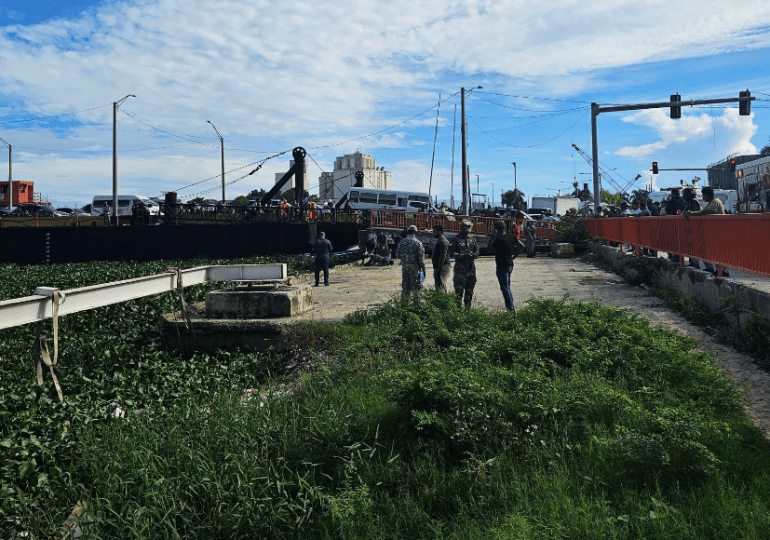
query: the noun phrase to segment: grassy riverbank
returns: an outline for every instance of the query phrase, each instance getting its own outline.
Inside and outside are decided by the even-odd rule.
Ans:
[[[2,531],[34,530],[36,538],[56,531],[77,500],[88,501],[83,538],[629,538],[765,538],[770,526],[770,447],[741,411],[738,393],[693,341],[650,326],[649,322],[597,304],[535,300],[516,315],[459,310],[450,297],[430,291],[414,304],[397,303],[349,316],[342,325],[299,325],[277,350],[261,353],[226,351],[189,357],[159,349],[156,314],[179,307],[173,294],[62,318],[59,375],[69,406],[60,406],[47,375],[44,387],[37,387],[29,354],[35,328],[10,329],[0,333],[2,385],[0,497]],[[80,285],[119,279],[134,271],[118,265],[86,275],[85,266],[63,265],[57,272]],[[20,297],[28,277],[8,274],[9,287]],[[125,420],[109,417],[116,406],[128,411]],[[189,301],[204,293],[199,286],[184,292]],[[286,364],[313,368],[287,375]],[[37,279],[36,285],[76,286]],[[243,396],[245,388],[255,388],[250,401]]]

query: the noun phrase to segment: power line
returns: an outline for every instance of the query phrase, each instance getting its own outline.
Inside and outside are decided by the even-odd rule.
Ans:
[[[256,164],[260,164],[256,168],[247,174],[240,178],[238,180],[254,174],[269,160],[287,153],[292,150],[287,150],[268,157],[260,161],[251,163],[240,167],[238,167],[226,172],[228,174],[232,172],[237,171]],[[201,180],[177,189],[178,192],[188,188],[213,179],[221,178],[221,174],[217,174],[217,175]]]
[[[160,131],[173,137],[188,141],[189,143],[196,144],[212,148],[220,148],[220,145],[212,145],[202,142],[191,140],[186,137],[208,140],[212,140],[212,137],[201,137],[185,134],[166,128],[160,127],[160,125],[155,123],[127,110],[120,108],[119,110],[129,116],[137,120],[148,127]],[[239,148],[225,147],[226,150],[261,154],[272,154],[276,152],[248,150]]]
[[[509,106],[486,99],[482,97],[471,94],[475,99],[483,101],[497,106],[503,108],[520,111],[529,112],[536,112],[542,114],[550,114],[583,110],[587,108],[586,106],[578,107],[571,109],[565,109],[554,111],[544,111],[541,109],[527,109]],[[537,116],[535,115],[527,115],[530,116]]]
[[[64,115],[69,114],[77,114],[94,110],[105,107],[112,106],[112,103],[107,104],[79,111],[75,111],[71,113],[64,113],[56,115],[47,116],[41,117],[37,117],[26,119],[20,120],[6,121],[0,122],[0,125],[29,122],[50,118],[57,118]]]
[[[506,143],[492,136],[483,129],[474,121],[474,122],[481,131],[490,138],[495,141],[506,146],[516,148],[530,148],[540,146],[551,142],[559,138],[568,132],[572,129],[582,120],[583,120],[588,113],[587,110],[577,121],[564,131],[555,137],[546,141],[539,143],[531,145],[514,145]]]
[[[495,95],[503,97],[509,97],[521,99],[543,100],[546,101],[556,101],[574,103],[579,103],[591,105],[589,104],[592,102],[571,100],[556,98],[539,97],[516,95],[511,95],[500,93],[479,91],[478,93],[491,95]]]

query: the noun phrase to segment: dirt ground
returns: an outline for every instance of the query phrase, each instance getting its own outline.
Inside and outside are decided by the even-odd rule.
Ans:
[[[701,344],[700,349],[715,354],[718,364],[729,378],[746,386],[745,409],[750,418],[762,429],[766,436],[770,436],[770,374],[758,368],[750,358],[716,341],[698,327],[692,324],[642,287],[628,285],[617,275],[576,258],[561,259],[539,256],[535,258],[520,257],[516,259],[511,285],[517,308],[523,307],[530,298],[537,297],[560,299],[566,294],[576,301],[596,300],[602,304],[632,310],[662,327],[697,339]],[[329,286],[313,287],[314,309],[300,318],[314,320],[337,320],[354,311],[377,306],[400,294],[401,276],[400,266],[368,267],[356,263],[331,269]],[[482,257],[477,262],[478,282],[475,291],[474,306],[492,311],[503,311],[504,305],[495,274],[494,257]],[[732,277],[748,285],[770,290],[770,281],[747,274],[734,272]],[[431,262],[427,261],[428,275],[432,276]]]

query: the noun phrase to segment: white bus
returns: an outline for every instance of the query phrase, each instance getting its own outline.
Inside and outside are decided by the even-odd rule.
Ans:
[[[150,211],[150,215],[158,215],[159,211],[159,205],[145,196],[137,195],[118,195],[118,215],[131,217],[133,206],[140,202],[144,203]],[[110,215],[115,215],[113,204],[113,195],[98,195],[93,198],[91,206],[91,216],[101,216],[106,202],[110,211]]]
[[[369,188],[351,187],[346,195],[338,204],[343,207],[347,202],[353,210],[361,210],[384,209],[423,212],[442,212],[433,205],[427,193],[375,189]]]

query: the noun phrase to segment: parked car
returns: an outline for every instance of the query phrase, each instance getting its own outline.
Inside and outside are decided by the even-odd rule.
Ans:
[[[12,211],[5,207],[4,208],[0,208],[0,218],[6,217],[10,217],[12,215]]]
[[[70,215],[54,210],[51,206],[35,204],[18,206],[16,209],[26,213],[20,213],[20,215],[46,217],[67,217]]]

